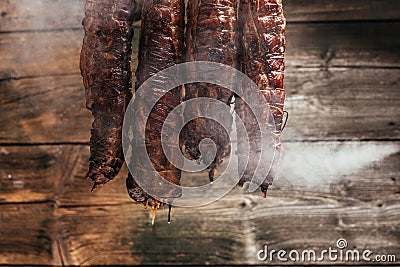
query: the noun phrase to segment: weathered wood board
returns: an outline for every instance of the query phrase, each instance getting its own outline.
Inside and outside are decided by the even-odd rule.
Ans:
[[[294,197],[304,195],[319,197],[325,196],[338,201],[342,198],[360,202],[371,202],[376,201],[376,205],[391,203],[399,198],[400,168],[400,142],[362,142],[354,141],[352,142],[295,142],[283,143],[284,147],[280,175],[269,192],[270,196],[279,197],[290,195]],[[121,174],[113,181],[90,194],[91,182],[84,178],[88,167],[89,148],[85,146],[69,145],[57,146],[0,146],[0,203],[25,203],[49,201],[56,201],[57,205],[61,207],[115,205],[132,203],[125,190],[126,167],[122,170]],[[318,163],[314,158],[321,158]],[[234,194],[242,194],[239,190]]]
[[[288,125],[283,134],[285,140],[309,140],[362,139],[400,139],[400,96],[399,92],[400,84],[399,69],[362,69],[332,68],[328,70],[322,70],[318,68],[289,68],[286,73],[286,80],[287,96],[285,109],[290,113]],[[88,143],[92,118],[89,111],[85,107],[84,92],[80,75],[71,75],[33,78],[0,82],[0,113],[5,115],[0,117],[0,143]]]
[[[368,204],[356,207],[349,206],[345,203],[324,198],[292,197],[270,197],[267,202],[257,197],[242,196],[234,195],[226,198],[204,208],[188,209],[176,209],[173,221],[169,226],[165,221],[166,211],[160,212],[156,227],[151,229],[147,211],[142,211],[131,205],[62,209],[58,210],[63,230],[61,234],[65,240],[60,242],[64,251],[70,256],[63,260],[69,264],[198,264],[260,264],[265,263],[257,260],[257,253],[266,243],[275,249],[314,249],[318,251],[336,246],[336,241],[340,238],[345,238],[350,246],[360,249],[371,249],[375,254],[393,254],[400,257],[398,247],[399,243],[397,226],[400,220],[399,205],[389,205],[381,209]],[[102,227],[88,227],[88,225],[102,225]],[[226,223],[232,220],[236,223]],[[278,260],[274,264],[280,264]]]
[[[83,35],[82,24],[84,0],[0,0],[0,151],[0,265],[17,265],[162,264],[271,264],[257,260],[257,252],[266,244],[272,249],[314,249],[318,251],[336,246],[338,238],[346,238],[349,248],[370,249],[374,254],[394,255],[400,260],[400,90],[400,0],[284,0],[285,14],[288,20],[285,86],[287,90],[286,109],[291,114],[284,132],[280,174],[269,191],[266,201],[258,194],[243,193],[243,189],[235,188],[229,195],[210,205],[194,208],[175,208],[171,225],[166,222],[167,210],[160,211],[154,229],[150,225],[150,212],[130,199],[125,190],[126,166],[115,180],[91,194],[91,182],[84,178],[88,165],[89,149],[87,145],[92,118],[85,108],[84,93],[79,72],[79,56]],[[320,264],[350,264],[346,262],[324,261]],[[136,56],[138,37],[136,33],[133,49]],[[272,264],[298,264],[294,262],[276,262]],[[134,56],[134,69],[138,62]]]
[[[40,142],[44,143],[61,142],[88,142],[90,135],[91,119],[91,113],[85,107],[85,97],[81,77],[77,74],[71,75],[43,77],[39,77],[27,79],[2,81],[0,84],[0,114],[1,112],[0,122],[2,126],[0,129],[0,142],[5,143],[25,143]]]
[[[72,182],[78,164],[86,163],[88,152],[88,148],[81,146],[0,146],[0,203],[25,203],[49,201],[54,201],[56,196],[63,193]],[[83,168],[79,172],[84,173]]]
[[[37,31],[63,29],[80,28],[84,13],[84,0],[20,0],[16,1],[4,0],[0,8],[0,32]],[[395,20],[400,18],[400,3],[396,0],[354,0],[350,1],[346,0],[284,0],[285,14],[289,23],[294,22],[330,21],[375,20]]]
[[[75,73],[79,73],[79,54],[83,39],[82,30],[63,30],[65,31],[46,32],[12,33],[0,34],[0,80],[16,78],[29,77],[58,75]]]
[[[358,21],[389,20],[398,20],[400,16],[399,2],[395,0],[354,0],[350,1],[346,0],[283,0],[285,15],[287,18],[289,23],[294,22],[342,21]]]
[[[288,67],[314,67],[318,66],[323,67],[366,67],[370,68],[379,67],[400,67],[399,63],[400,53],[398,48],[400,44],[399,32],[400,22],[377,23],[371,22],[349,22],[347,23],[324,23],[302,24],[287,25],[286,35],[287,49],[285,56],[285,62]]]
[[[84,0],[13,0],[2,0],[2,4],[0,6],[0,32],[15,32],[28,31],[49,30],[62,29],[81,28],[84,15]]]
[[[400,69],[361,69],[335,68],[326,70],[316,69],[301,69],[287,69],[286,83],[287,97],[285,101],[285,108],[289,113],[288,127],[283,131],[283,140],[323,140],[352,139],[398,139],[400,132]]]
[[[258,196],[230,195],[206,207],[186,209],[178,208],[174,210],[173,221],[170,225],[166,223],[166,210],[160,211],[155,227],[150,226],[149,211],[143,210],[141,206],[128,204],[79,207],[57,208],[51,221],[44,222],[39,226],[19,212],[17,217],[10,217],[8,223],[12,224],[14,229],[22,227],[28,229],[16,235],[10,235],[5,245],[4,254],[0,258],[0,264],[20,264],[32,262],[47,263],[61,261],[66,265],[153,264],[262,264],[257,259],[257,252],[266,244],[275,249],[313,249],[317,251],[333,247],[339,238],[345,238],[350,246],[359,250],[368,249],[376,254],[382,254],[399,256],[398,226],[400,219],[398,203],[391,203],[377,208],[373,203],[361,203],[324,197],[291,195],[277,197],[272,195],[267,201]],[[20,248],[22,237],[32,241],[36,231],[40,233],[45,244],[27,242]],[[44,209],[39,204],[29,205],[28,213]],[[61,252],[60,257],[53,253],[51,244],[56,244]],[[25,249],[23,253],[14,252],[12,248]],[[35,258],[35,253],[40,253],[41,259]],[[49,249],[45,253],[43,246]]]
[[[0,265],[31,265],[35,264],[46,265],[61,265],[59,249],[55,241],[55,229],[54,204],[45,202],[38,204],[7,204],[1,203],[0,208]]]
[[[400,36],[395,29],[400,27],[400,22],[374,23],[362,23],[357,22],[344,24],[338,23],[288,24],[286,33],[287,37],[287,44],[286,63],[287,67],[320,67],[324,68],[335,67],[385,67],[389,68],[400,67],[400,50]],[[79,55],[83,37],[83,30],[66,30],[51,32],[32,32],[0,34],[0,80],[37,76],[43,76],[79,73]],[[137,51],[137,41],[140,35],[136,33],[134,47]]]

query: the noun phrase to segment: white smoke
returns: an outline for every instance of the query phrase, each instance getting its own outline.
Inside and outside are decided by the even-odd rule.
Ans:
[[[33,30],[62,29],[66,27],[73,28],[79,28],[84,15],[84,8],[85,0],[55,0],[33,1],[23,0],[25,1],[15,1],[16,14],[23,14],[26,26]],[[57,13],[57,16],[53,15]]]
[[[400,146],[382,142],[327,142],[301,143],[284,143],[281,158],[278,178],[273,184],[280,185],[299,185],[309,187],[327,185],[340,181],[346,175],[350,175],[400,150]],[[76,51],[80,50],[83,34],[81,23],[84,16],[84,6],[85,0],[57,0],[31,1],[26,0],[22,1],[15,1],[16,14],[24,14],[25,25],[30,25],[26,30],[41,30],[60,29],[67,25],[63,32],[48,35],[52,38],[62,38],[63,47],[71,47]],[[35,39],[38,43],[27,43],[26,52],[19,55],[18,60],[23,63],[30,57],[34,57],[36,51],[43,47],[47,49],[47,60],[50,64],[63,53],[71,53],[58,47],[50,47],[47,39]],[[298,105],[305,105],[316,110],[327,109],[322,105],[308,104],[302,96],[287,99],[287,107],[291,108],[290,102],[295,110],[294,102]],[[55,10],[65,10],[65,12],[59,12],[59,17],[54,17],[52,13]],[[75,72],[79,73],[78,60],[76,57]],[[72,33],[77,30],[81,31],[82,37]],[[288,126],[286,132],[290,134],[293,130]],[[202,183],[207,183],[206,174]],[[43,60],[36,60],[42,63]],[[16,47],[20,44],[15,43]]]
[[[275,181],[277,185],[292,185],[308,187],[314,187],[324,185],[328,185],[342,180],[345,175],[350,175],[368,166],[373,163],[381,160],[390,155],[400,151],[400,147],[398,144],[394,145],[386,142],[381,143],[377,142],[358,142],[327,142],[305,143],[284,143],[284,148],[281,157],[279,172],[279,178]]]

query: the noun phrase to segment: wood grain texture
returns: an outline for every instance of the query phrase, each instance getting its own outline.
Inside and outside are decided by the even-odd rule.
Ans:
[[[67,143],[74,142],[85,143],[89,142],[92,119],[90,113],[85,107],[84,90],[81,77],[79,73],[79,69],[75,69],[78,65],[80,47],[75,47],[72,54],[65,53],[55,65],[48,65],[48,68],[28,68],[19,64],[5,65],[0,60],[0,74],[6,80],[0,80],[0,113],[5,115],[0,117],[0,143]],[[38,76],[19,79],[10,78],[9,74],[14,72],[19,70],[29,76],[39,74]],[[68,72],[78,72],[74,74],[63,73],[59,75],[52,75],[48,73],[57,73],[57,66],[62,65],[64,61],[70,62],[61,68],[68,68]],[[35,58],[39,60],[38,64],[47,64],[43,48]],[[137,66],[137,46],[133,46],[132,65]],[[19,55],[16,53],[9,53],[4,50],[10,61],[14,62]],[[139,36],[137,29],[135,35],[136,44]],[[10,72],[6,68],[16,68]],[[27,64],[31,66],[37,63],[32,62]],[[12,110],[18,110],[17,114]],[[68,64],[75,67],[71,68]]]
[[[347,21],[358,20],[362,21],[367,20],[396,20],[400,19],[400,3],[396,0],[352,0],[354,1],[343,0],[283,0],[285,15],[289,22],[301,22],[324,21]]]
[[[90,194],[91,183],[83,177],[88,167],[89,147],[84,145],[89,141],[91,118],[84,106],[84,95],[79,69],[79,54],[82,42],[83,0],[3,0],[0,6],[0,145],[0,174],[0,265],[16,265],[161,264],[272,264],[258,261],[256,252],[266,244],[272,249],[326,249],[330,246],[335,247],[336,239],[345,238],[351,248],[370,249],[374,254],[393,254],[400,260],[400,164],[399,140],[400,136],[400,34],[400,0],[284,0],[285,14],[288,20],[285,86],[287,90],[286,108],[290,114],[289,122],[283,133],[283,152],[279,176],[270,189],[266,201],[258,194],[248,194],[238,187],[222,199],[210,205],[196,208],[174,208],[172,224],[166,224],[167,210],[160,211],[154,229],[150,225],[149,211],[131,201],[125,190],[126,166],[114,181]],[[138,37],[136,33],[133,49],[136,56]],[[208,179],[197,175],[193,180]],[[336,142],[332,140],[355,140],[347,142]]]
[[[91,193],[92,183],[84,177],[88,169],[89,150],[89,146],[71,145],[59,145],[55,146],[39,145],[33,146],[0,146],[0,204],[13,203],[32,203],[48,201],[54,201],[60,206],[68,206],[113,205],[117,205],[123,203],[132,203],[125,189],[125,179],[128,172],[125,166],[115,181]],[[77,196],[81,196],[84,198],[73,200]]]
[[[0,265],[30,265],[34,264],[47,265],[61,265],[58,248],[54,238],[56,232],[54,227],[55,217],[53,217],[54,205],[50,203],[37,204],[0,205]]]
[[[0,112],[2,115],[0,118],[0,141],[5,143],[12,142],[26,143],[37,142],[47,143],[50,142],[88,142],[90,135],[91,119],[90,112],[85,109],[85,99],[83,86],[81,77],[77,74],[73,75],[43,77],[15,80],[0,81]]]
[[[362,202],[378,201],[382,204],[400,198],[398,186],[400,179],[400,170],[398,164],[400,160],[400,142],[362,142],[354,141],[350,142],[284,142],[284,148],[280,175],[268,195],[279,197],[289,195],[307,195],[319,197],[325,195],[330,198],[338,199],[342,198]],[[0,147],[0,162],[1,194],[0,203],[17,203],[45,201],[56,201],[57,205],[61,207],[116,205],[132,203],[126,192],[125,186],[126,168],[124,167],[120,175],[112,182],[90,194],[91,183],[84,178],[88,165],[89,150],[87,146],[65,145],[59,146],[6,146]],[[321,164],[327,161],[334,163],[338,160],[348,159],[356,163],[348,165],[344,163],[328,168],[315,166],[313,157],[319,157],[319,153],[325,153],[324,159]],[[312,177],[322,176],[321,183],[312,182]],[[377,151],[372,155],[363,160],[368,151]],[[335,168],[344,170],[332,172]],[[352,150],[352,154],[342,154]],[[235,194],[241,194],[240,189]]]
[[[384,151],[391,146],[397,147],[377,157],[375,162],[373,157],[343,175],[333,175],[330,171],[320,170],[318,180],[323,183],[315,185],[307,183],[293,171],[281,170],[281,175],[271,188],[266,200],[259,194],[249,194],[238,188],[222,199],[210,205],[196,208],[175,208],[171,226],[166,223],[167,211],[160,210],[155,229],[150,226],[150,212],[143,209],[142,205],[134,204],[127,195],[124,183],[126,170],[112,182],[90,194],[90,182],[84,179],[89,151],[87,146],[65,146],[1,147],[1,195],[8,191],[6,200],[0,199],[1,218],[0,243],[0,264],[53,263],[60,260],[66,264],[84,265],[93,264],[175,264],[179,263],[206,264],[259,264],[255,254],[266,243],[277,249],[311,249],[321,250],[329,246],[333,246],[338,238],[346,238],[349,244],[360,249],[370,249],[376,254],[386,253],[400,256],[398,248],[400,244],[398,225],[400,221],[399,191],[400,175],[400,142],[308,142],[303,143],[284,143],[283,168],[293,168],[288,162],[293,162],[293,155],[306,166],[312,161],[307,155],[315,149],[327,149],[331,154],[340,153],[345,148],[360,152],[352,157],[362,157],[364,147],[372,146],[372,151]],[[32,192],[41,192],[47,196],[37,199],[19,198],[14,196],[29,195],[23,188],[13,188],[13,181],[24,181],[24,186],[30,187]],[[312,167],[299,174],[313,176],[316,170]],[[26,201],[44,201],[46,204],[21,204]],[[9,173],[13,174],[13,180],[6,177]],[[24,252],[19,251],[21,243]],[[12,204],[16,200],[19,204]]]
[[[67,1],[59,0],[20,0],[16,1],[4,0],[0,8],[0,32],[30,31],[79,28],[83,27],[81,23],[84,15],[84,0],[71,0]],[[285,15],[289,23],[294,22],[328,21],[377,20],[396,20],[400,19],[400,3],[396,0],[354,0],[350,2],[346,0],[284,0]]]
[[[334,67],[371,67],[389,68],[400,67],[400,37],[395,29],[400,27],[400,22],[389,22],[387,23],[349,23],[345,25],[339,23],[323,24],[319,23],[313,24],[289,24],[286,31],[287,43],[287,50],[285,57],[286,67],[321,67],[325,68]],[[65,31],[24,33],[0,34],[0,40],[0,80],[37,76],[43,76],[79,73],[79,55],[83,37],[83,30],[66,30]],[[134,36],[133,55],[136,55],[139,33]],[[133,61],[133,67],[136,68],[137,61]]]
[[[264,244],[269,244],[272,249],[313,249],[320,251],[330,246],[335,247],[336,239],[345,238],[352,248],[373,250],[374,254],[388,254],[400,256],[398,248],[400,241],[397,226],[400,219],[398,204],[392,203],[378,208],[372,203],[355,203],[344,200],[296,194],[292,196],[269,197],[267,201],[260,197],[240,195],[230,195],[219,201],[205,207],[188,209],[178,208],[174,209],[173,221],[170,225],[166,223],[167,210],[160,211],[154,229],[150,225],[149,212],[137,205],[128,205],[93,207],[81,207],[61,208],[57,210],[57,239],[61,247],[63,261],[69,265],[150,264],[260,264],[256,257],[258,250],[263,248]],[[102,227],[89,227],[100,224]],[[279,264],[278,260],[272,263]]]
[[[84,15],[84,0],[16,0],[2,0],[0,7],[0,32],[31,31],[60,29],[77,28],[81,28]]]
[[[400,27],[400,22],[377,23],[369,22],[349,22],[344,24],[338,23],[292,24],[287,24],[286,37],[287,49],[285,55],[285,62],[287,67],[310,67],[321,66],[326,68],[335,66],[340,67],[399,67],[400,51],[399,53],[400,40],[397,29]]]
[[[0,81],[14,79],[29,78],[41,76],[42,77],[76,74],[80,73],[79,64],[80,53],[84,34],[83,29],[73,30],[66,30],[50,32],[29,32],[0,34],[0,68]],[[133,51],[132,64],[135,69],[137,65],[137,59],[139,32],[136,28],[133,43]]]
[[[270,196],[279,197],[291,195],[296,196],[308,195],[312,197],[326,197],[338,200],[347,199],[357,202],[376,202],[376,205],[392,203],[399,199],[400,170],[398,163],[400,159],[400,142],[354,142],[304,142],[283,143],[284,147],[281,166],[278,178],[269,192]],[[113,182],[106,186],[100,188],[92,194],[89,193],[90,183],[84,179],[84,172],[86,172],[88,151],[85,149],[79,157],[76,164],[76,168],[73,172],[73,177],[65,191],[57,196],[57,202],[59,206],[66,207],[98,205],[117,205],[131,202],[125,191],[126,167],[122,172]],[[313,156],[317,158],[322,153],[326,153],[320,156],[325,158],[321,163],[322,167],[315,165]],[[202,176],[194,175],[192,179],[197,180],[208,178],[205,172]],[[334,162],[343,160],[353,162],[353,164],[342,163],[334,166]],[[365,157],[363,153],[376,151],[375,156]],[[243,189],[239,188],[231,194],[242,194]],[[335,167],[344,171],[332,171]],[[333,164],[331,168],[326,163]],[[353,151],[352,155],[347,151]],[[385,151],[382,155],[380,151]],[[324,182],[315,182],[320,180]]]
[[[287,89],[285,108],[290,114],[287,128],[283,131],[283,139],[287,141],[292,140],[310,140],[363,139],[400,139],[400,97],[399,93],[400,79],[400,71],[396,69],[362,69],[332,68],[327,69],[315,68],[289,68],[286,73],[285,85]],[[84,107],[84,93],[80,74],[63,76],[43,77],[15,80],[0,81],[0,113],[5,115],[0,117],[0,143],[87,143],[89,139],[91,120],[90,113]]]
[[[285,101],[285,108],[290,114],[287,126],[282,135],[283,140],[326,140],[349,139],[398,139],[400,135],[400,96],[399,92],[400,80],[400,70],[376,69],[357,69],[338,68],[322,69],[302,68],[296,69],[288,68],[286,75],[286,83],[287,97]]]
[[[256,258],[256,252],[268,243],[271,249],[313,249],[320,251],[330,246],[335,247],[336,239],[345,238],[351,248],[370,249],[376,254],[391,254],[399,257],[399,243],[397,226],[399,222],[399,204],[393,204],[377,207],[370,203],[357,204],[341,200],[334,200],[324,197],[295,196],[277,197],[269,197],[267,201],[255,196],[230,195],[207,207],[191,209],[175,208],[172,224],[168,225],[165,219],[167,211],[160,211],[155,227],[151,228],[149,221],[149,212],[136,205],[59,208],[54,216],[49,219],[48,208],[42,204],[10,206],[2,207],[0,264],[29,264],[33,262],[41,264],[60,264],[61,259],[67,265],[110,264],[176,264],[180,263],[203,264],[261,264]],[[58,257],[57,242],[61,253]],[[101,225],[102,227],[89,227],[93,225]]]
[[[205,209],[175,209],[173,217],[173,221],[170,225],[166,223],[167,210],[160,211],[155,227],[151,227],[149,220],[149,211],[145,210],[140,206],[131,205],[59,209],[62,232],[66,242],[61,242],[63,251],[70,256],[64,260],[68,264],[82,265],[89,264],[210,264],[219,264],[245,263],[247,259],[242,256],[246,251],[246,229],[245,221],[236,219],[236,224],[225,224],[224,220],[231,220],[238,208],[221,209],[221,206],[213,205]],[[87,224],[102,224],[103,228],[92,227],[88,229]]]
[[[56,195],[61,194],[69,185],[74,174],[78,160],[82,158],[83,152],[87,151],[86,147],[78,146],[21,146],[17,147],[3,146],[0,149],[0,203],[21,203],[51,201],[55,200]],[[81,169],[82,174],[86,171]]]
[[[0,58],[2,59],[0,63],[0,80],[5,79],[26,77],[29,76],[44,76],[66,74],[75,73],[79,73],[79,55],[82,44],[83,36],[83,31],[79,30],[78,31],[66,30],[65,31],[47,32],[24,33],[12,34],[0,34]]]
[[[267,201],[258,196],[240,195],[230,195],[211,205],[202,208],[188,209],[178,208],[174,210],[173,223],[169,225],[165,223],[166,211],[160,212],[155,228],[150,231],[150,220],[148,211],[143,211],[141,206],[133,205],[74,208],[59,209],[66,243],[61,241],[64,254],[71,256],[65,261],[71,264],[106,264],[110,262],[120,264],[176,264],[180,263],[203,264],[260,264],[255,257],[257,251],[267,243],[278,249],[307,249],[312,248],[319,251],[329,246],[333,246],[338,238],[346,238],[349,244],[360,249],[370,249],[377,254],[384,253],[399,256],[398,246],[400,241],[396,237],[399,233],[396,227],[400,219],[398,200],[382,206],[372,202],[349,201],[345,199],[327,197],[325,194],[315,195],[296,193],[277,196],[270,196]],[[90,225],[100,223],[110,230],[105,233],[95,228],[88,229],[85,225]],[[79,224],[84,220],[85,224]]]
[[[300,250],[314,249],[319,252],[330,247],[336,248],[336,241],[341,238],[347,239],[349,249],[364,250],[368,249],[373,251],[373,255],[382,254],[386,255],[390,254],[399,257],[399,234],[396,226],[400,219],[398,202],[380,207],[376,207],[368,203],[358,204],[343,200],[333,201],[324,197],[318,198],[312,198],[296,196],[296,199],[270,199],[270,202],[258,203],[250,212],[253,233],[256,238],[255,244],[259,247],[263,244],[269,244],[269,248],[278,250],[283,248],[287,250],[296,249]],[[333,264],[355,264],[344,261],[334,261]],[[275,264],[279,264],[279,260],[274,260]],[[330,261],[324,261],[325,265]]]

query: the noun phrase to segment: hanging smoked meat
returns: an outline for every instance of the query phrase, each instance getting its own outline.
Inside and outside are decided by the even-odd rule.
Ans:
[[[155,189],[158,195],[166,199],[179,196],[179,192],[164,192],[162,187],[155,183],[157,174],[158,173],[165,179],[172,183],[180,185],[181,170],[176,167],[167,159],[162,146],[161,139],[161,131],[165,120],[169,113],[178,105],[182,102],[183,93],[181,88],[176,88],[169,92],[162,86],[158,88],[151,88],[151,92],[144,93],[163,96],[152,109],[149,116],[146,121],[135,120],[134,127],[141,127],[146,124],[146,129],[144,137],[139,136],[135,137],[137,141],[136,151],[134,153],[131,171],[127,179],[126,184],[130,197],[138,202],[143,202],[145,205],[150,204],[155,216],[155,211],[159,203],[140,188],[134,179],[138,177],[148,185]],[[139,52],[138,58],[139,62],[136,72],[136,89],[138,89],[146,80],[159,72],[180,62],[184,48],[184,23],[185,5],[184,0],[149,0],[143,2]],[[157,173],[143,168],[140,162],[142,156],[141,152],[147,153]],[[139,109],[132,111],[143,114],[144,110]],[[145,138],[144,143],[146,147],[141,147],[140,142]],[[144,104],[142,108],[146,108],[152,104]],[[142,98],[146,101],[146,97]]]
[[[135,0],[111,0],[105,1],[87,0],[85,7],[85,17],[83,23],[85,34],[80,61],[80,67],[86,93],[86,105],[94,117],[91,133],[90,144],[90,164],[87,178],[91,179],[94,183],[93,189],[113,179],[118,173],[124,161],[122,146],[122,125],[126,108],[131,98],[131,51],[133,32],[133,15],[136,8]]]
[[[275,124],[274,136],[275,134],[277,152],[271,170],[262,184],[261,189],[265,198],[268,186],[272,183],[278,163],[280,146],[280,137],[283,115],[284,98],[285,98],[283,86],[284,70],[284,61],[285,41],[284,34],[286,23],[283,13],[282,0],[240,0],[240,4],[238,13],[239,21],[240,59],[241,69],[252,81],[256,83],[259,89],[269,104]],[[245,118],[244,123],[250,142],[248,162],[246,167],[245,165],[244,147],[249,145],[245,142],[238,142],[238,147],[237,152],[239,163],[239,169],[245,169],[244,173],[239,183],[241,186],[245,182],[251,180],[257,165],[260,158],[260,131],[255,127],[256,123],[255,117],[240,97],[235,100],[235,110],[240,118]],[[238,136],[243,136],[243,133],[238,132]]]
[[[236,33],[236,0],[189,0],[187,14],[188,22],[186,33],[186,44],[187,50],[186,61],[208,61],[220,63],[237,68],[237,55],[238,49]],[[210,181],[213,181],[216,169],[222,162],[225,158],[229,157],[231,148],[229,136],[231,129],[225,129],[217,122],[200,116],[202,108],[212,109],[212,106],[206,107],[202,107],[197,104],[187,104],[185,107],[185,116],[189,117],[194,114],[197,118],[189,122],[183,129],[180,139],[184,154],[192,160],[199,160],[208,166]],[[215,99],[229,105],[232,99],[233,93],[228,89],[215,85],[204,83],[195,83],[185,86],[185,101],[200,97],[205,97]],[[206,138],[211,139],[217,147],[215,158],[209,154],[200,155],[199,142]],[[232,117],[226,118],[228,126],[232,124]],[[218,109],[214,108],[213,113],[218,114]],[[230,73],[226,73],[228,80]],[[211,148],[205,149],[212,152]]]

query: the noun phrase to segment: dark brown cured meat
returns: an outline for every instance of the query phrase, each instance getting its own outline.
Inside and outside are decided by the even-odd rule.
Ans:
[[[94,117],[91,133],[90,146],[90,165],[87,177],[94,182],[93,190],[98,185],[102,185],[113,179],[118,173],[124,161],[122,146],[122,126],[125,110],[131,98],[131,43],[133,35],[133,15],[136,7],[135,0],[111,0],[105,1],[87,0],[85,7],[85,18],[83,22],[85,33],[81,54],[80,63],[86,94],[86,105]]]
[[[241,46],[241,55],[240,57],[241,69],[257,86],[268,102],[274,119],[276,128],[274,132],[277,146],[277,153],[270,172],[262,184],[261,189],[265,197],[268,187],[272,182],[276,173],[276,169],[278,164],[279,152],[281,148],[280,141],[280,136],[283,116],[284,94],[283,84],[284,72],[284,63],[285,41],[284,34],[286,23],[283,13],[282,0],[240,0],[240,4],[238,16],[240,19],[239,23]],[[250,142],[250,156],[244,174],[239,183],[242,186],[245,181],[250,181],[253,175],[260,157],[259,144],[260,133],[254,126],[256,122],[254,117],[246,104],[239,98],[235,100],[235,110],[240,118],[245,118],[244,123]],[[239,159],[239,168],[244,168],[245,161],[243,153],[244,147],[248,143],[239,142],[237,152]],[[238,136],[243,136],[243,133],[238,132]]]
[[[149,78],[161,71],[180,62],[184,48],[184,23],[185,5],[184,0],[153,0],[151,1],[144,1],[142,9],[142,19],[139,52],[138,58],[139,62],[136,74],[137,79],[136,90]],[[146,152],[157,172],[165,179],[175,184],[180,185],[181,171],[168,161],[164,153],[161,141],[161,133],[162,127],[167,116],[172,109],[181,103],[183,95],[182,88],[176,88],[168,93],[164,88],[153,88],[151,92],[146,92],[146,94],[164,95],[153,108],[147,121],[141,121],[137,120],[134,127],[140,127],[146,124],[145,144],[146,148],[138,146],[138,151],[133,152],[137,154],[141,151]],[[157,195],[167,198],[176,196],[175,192],[165,192],[154,182],[157,174],[142,167],[140,163],[141,157],[133,157],[132,172],[128,176],[126,183],[129,195],[136,201],[150,204],[154,210],[158,202],[149,196],[139,187],[135,181],[135,177],[140,177],[141,181],[145,180],[151,186],[157,189]],[[139,114],[142,110],[134,110]],[[136,137],[139,143],[141,137]]]
[[[188,24],[186,34],[186,42],[187,50],[186,61],[208,61],[220,63],[236,68],[238,67],[237,56],[238,47],[236,33],[237,22],[236,15],[236,0],[191,0],[188,4]],[[222,162],[225,158],[229,157],[231,148],[229,136],[231,129],[225,130],[222,125],[210,119],[203,118],[199,118],[201,113],[201,107],[195,104],[189,105],[185,107],[185,115],[194,114],[197,118],[187,123],[182,132],[180,140],[183,151],[187,157],[193,160],[202,160],[208,167],[210,181],[213,181],[216,169]],[[219,86],[203,83],[197,83],[185,86],[185,101],[200,97],[205,97],[218,100],[230,106],[230,104],[233,94],[230,90]],[[210,155],[200,155],[199,146],[200,141],[206,138],[212,139],[217,149],[215,159],[210,157]],[[232,117],[226,118],[228,126],[232,124]],[[218,109],[217,109],[213,113],[218,114]],[[231,74],[227,73],[227,80]],[[206,107],[211,110],[214,107]]]

